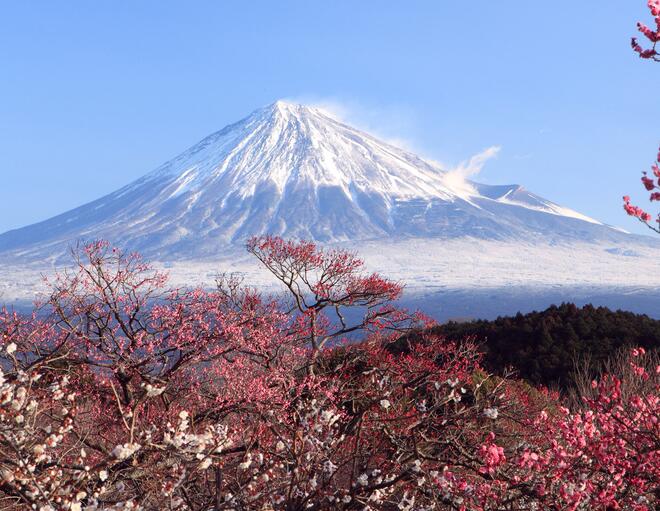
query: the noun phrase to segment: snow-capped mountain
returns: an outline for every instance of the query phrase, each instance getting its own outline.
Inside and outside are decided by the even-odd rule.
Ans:
[[[278,101],[211,135],[172,160],[121,189],[92,202],[45,221],[0,235],[1,258],[31,260],[60,257],[78,240],[104,238],[162,261],[216,256],[224,247],[241,244],[250,235],[267,233],[332,242],[381,239],[474,237],[488,240],[614,242],[626,238],[626,234],[566,208],[562,208],[517,186],[493,186],[463,181],[459,185],[438,165],[344,124],[319,108]]]

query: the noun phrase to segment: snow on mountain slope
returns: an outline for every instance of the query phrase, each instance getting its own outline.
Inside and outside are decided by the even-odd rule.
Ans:
[[[469,182],[468,190],[454,187],[447,174],[437,165],[344,124],[322,110],[312,107],[278,101],[206,138],[177,157],[114,193],[45,221],[0,235],[0,258],[22,261],[66,258],[67,247],[82,239],[104,238],[162,261],[216,257],[229,247],[239,245],[250,235],[268,233],[333,242],[382,239],[430,238],[451,239],[465,237],[493,240],[561,242],[621,242],[628,235],[532,194],[517,186],[492,186]]]
[[[500,203],[521,206],[530,209],[546,213],[582,220],[594,224],[603,225],[601,222],[575,211],[555,204],[532,193],[517,185],[509,186],[498,186],[476,185],[477,189],[484,195]]]

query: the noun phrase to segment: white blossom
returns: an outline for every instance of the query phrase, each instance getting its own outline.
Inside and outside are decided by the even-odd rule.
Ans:
[[[149,398],[156,397],[160,395],[165,391],[165,387],[155,387],[150,384],[145,385],[146,397]]]
[[[497,419],[499,413],[497,408],[493,407],[494,408],[486,408],[483,410],[483,414],[487,417],[491,419]]]
[[[332,474],[333,473],[334,473],[337,468],[337,466],[333,464],[330,460],[327,460],[323,462],[323,472]]]
[[[246,457],[245,461],[239,464],[239,468],[242,470],[247,470],[252,464],[252,460],[251,455],[249,452]]]
[[[111,454],[120,461],[128,458],[138,451],[142,447],[136,443],[127,443],[129,444],[118,445],[112,450]]]

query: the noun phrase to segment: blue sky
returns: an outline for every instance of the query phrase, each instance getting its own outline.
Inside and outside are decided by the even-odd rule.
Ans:
[[[365,1],[241,1],[130,1],[4,2],[0,7],[0,232],[35,222],[97,198],[146,173],[210,133],[281,97],[340,105],[347,120],[382,137],[398,140],[422,154],[452,166],[493,145],[502,147],[497,157],[487,162],[477,180],[489,183],[518,183],[547,198],[607,222],[645,232],[622,213],[620,196],[627,192],[646,205],[639,183],[640,172],[650,166],[660,141],[660,65],[638,60],[628,45],[638,19],[651,21],[644,0],[558,0],[551,2],[500,0]]]

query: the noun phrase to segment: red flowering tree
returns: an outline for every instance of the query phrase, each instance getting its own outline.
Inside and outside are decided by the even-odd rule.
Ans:
[[[632,38],[631,44],[634,51],[638,53],[641,58],[660,62],[660,56],[656,50],[657,44],[660,40],[660,0],[648,0],[648,4],[651,14],[654,18],[655,29],[650,28],[642,22],[638,22],[638,30],[643,34],[651,46],[645,49],[639,44],[636,38]],[[651,173],[643,172],[642,183],[646,190],[650,192],[649,197],[650,201],[660,201],[660,148],[655,162],[651,166]],[[660,233],[660,214],[652,223],[652,216],[642,208],[631,203],[629,196],[623,196],[624,209],[628,215],[635,217],[654,231]]]
[[[408,327],[410,318],[394,306],[393,302],[400,297],[403,286],[374,273],[368,274],[363,271],[364,262],[353,253],[342,250],[325,250],[308,241],[295,242],[272,236],[252,237],[247,244],[247,248],[285,287],[292,303],[289,312],[296,314],[302,334],[301,339],[310,345],[313,359],[331,341],[359,331],[385,329],[399,331]],[[348,309],[354,310],[351,314],[352,318],[346,315]]]
[[[389,304],[400,294],[401,286],[375,275],[360,272],[362,264],[352,253],[325,252],[308,243],[289,243],[277,238],[252,239],[249,246],[278,278],[286,277],[291,299],[299,305],[292,310],[232,281],[222,283],[216,291],[165,289],[166,277],[154,271],[135,254],[125,254],[103,242],[89,244],[76,253],[76,268],[53,281],[51,295],[37,317],[23,318],[5,311],[0,316],[0,330],[6,350],[7,403],[16,407],[14,385],[20,385],[19,397],[25,395],[21,381],[42,381],[46,387],[32,386],[30,391],[47,396],[55,380],[63,377],[73,389],[71,400],[78,397],[84,402],[75,412],[72,405],[63,419],[53,413],[41,413],[31,422],[40,424],[39,430],[28,430],[34,444],[66,421],[68,435],[56,441],[61,453],[84,449],[88,472],[101,489],[94,489],[76,472],[58,470],[57,489],[39,484],[38,478],[24,478],[11,450],[1,463],[6,495],[19,508],[23,505],[59,509],[102,503],[103,507],[135,505],[156,509],[165,497],[173,507],[184,505],[192,509],[207,509],[213,498],[216,508],[230,508],[240,499],[247,506],[284,497],[271,490],[265,494],[254,495],[253,457],[258,455],[260,469],[275,470],[288,456],[278,445],[297,445],[313,413],[326,417],[343,402],[335,397],[343,383],[335,377],[314,370],[324,344],[361,330],[372,332],[404,328],[411,320]],[[297,462],[300,453],[295,449],[284,467]],[[17,419],[15,426],[22,436],[28,434]],[[334,322],[325,316],[325,309],[333,310]],[[359,316],[349,314],[351,308],[359,309]],[[46,469],[36,463],[32,472]]]
[[[643,353],[631,360],[631,379],[644,385],[623,387],[615,376],[601,378],[579,406],[563,407],[557,395],[509,378],[494,377],[481,370],[477,348],[471,343],[451,343],[432,335],[413,342],[398,335],[416,322],[391,304],[402,286],[361,271],[362,263],[351,253],[322,250],[307,242],[291,242],[269,237],[250,240],[249,248],[288,289],[289,302],[269,299],[229,279],[213,290],[166,288],[166,277],[154,271],[136,255],[127,255],[100,242],[89,245],[80,252],[75,270],[55,280],[48,303],[31,318],[4,311],[0,315],[0,501],[3,509],[52,511],[281,509],[285,510],[416,509],[476,510],[515,509],[653,509],[658,500],[658,377],[660,370],[645,362]],[[345,335],[361,333],[349,343],[340,342]]]

